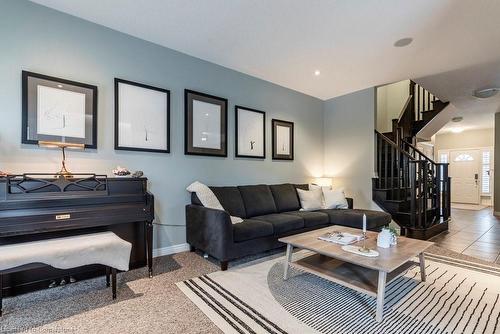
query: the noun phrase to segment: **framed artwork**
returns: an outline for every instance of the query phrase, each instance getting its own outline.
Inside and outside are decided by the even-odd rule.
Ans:
[[[235,155],[236,157],[265,159],[266,156],[265,151],[265,113],[266,112],[240,106],[235,106]]]
[[[165,153],[170,153],[170,91],[165,89],[142,84],[121,79],[115,78],[115,150],[141,151]]]
[[[278,160],[294,160],[294,123],[286,121],[273,119],[272,122],[272,155],[273,159]]]
[[[227,157],[227,99],[189,90],[185,90],[185,155],[199,155]]]
[[[38,144],[38,141],[47,141],[77,144],[83,144],[87,148],[97,148],[97,86],[72,81],[26,71],[22,71],[22,144]]]

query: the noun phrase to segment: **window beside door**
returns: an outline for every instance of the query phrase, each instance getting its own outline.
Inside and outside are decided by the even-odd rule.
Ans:
[[[482,153],[481,183],[481,191],[482,195],[491,195],[491,151],[489,150],[483,150]]]

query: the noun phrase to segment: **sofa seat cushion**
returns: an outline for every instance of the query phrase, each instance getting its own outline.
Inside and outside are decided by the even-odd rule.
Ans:
[[[233,225],[233,238],[235,242],[240,242],[264,237],[273,236],[274,232],[273,226],[271,223],[259,220],[251,219],[247,219],[242,222]]]
[[[312,227],[322,225],[328,225],[329,223],[329,216],[328,214],[324,212],[312,211],[294,211],[290,212],[286,212],[285,214],[290,215],[292,215],[300,217],[304,219],[305,227]]]
[[[367,229],[372,230],[376,230],[390,223],[391,219],[391,215],[387,213],[379,211],[356,209],[328,209],[324,210],[319,210],[319,212],[323,212],[328,214],[330,219],[330,224],[334,225],[338,225],[351,227],[361,229],[363,220],[363,214],[366,214],[367,218]]]
[[[278,236],[282,235],[290,231],[301,229],[305,227],[304,221],[301,217],[285,214],[270,214],[266,215],[254,217],[254,219],[263,221],[268,222],[272,224],[274,228],[274,234]]]

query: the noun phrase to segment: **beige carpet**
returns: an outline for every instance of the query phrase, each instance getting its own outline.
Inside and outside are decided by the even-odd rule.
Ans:
[[[451,207],[454,209],[468,210],[477,211],[487,208],[487,206],[485,205],[470,204],[458,203],[451,203]]]
[[[34,332],[41,333],[207,333],[222,333],[198,308],[196,308],[175,285],[176,282],[218,270],[217,266],[196,254],[187,252],[155,259],[155,276],[151,279],[147,278],[147,271],[143,269],[136,270],[118,275],[118,294],[116,302],[112,300],[110,288],[105,288],[105,277],[74,283],[66,286],[36,292],[4,300],[4,315],[0,320],[0,333]]]

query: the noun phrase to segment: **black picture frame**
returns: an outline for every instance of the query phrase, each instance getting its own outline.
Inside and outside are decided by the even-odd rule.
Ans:
[[[228,101],[227,99],[207,94],[191,90],[185,89],[185,155],[215,156],[220,157],[227,157],[227,130],[228,126],[227,117],[227,111]],[[194,114],[193,105],[194,101],[202,102],[220,107],[220,120],[219,124],[220,132],[220,148],[212,148],[197,146],[195,146],[193,135]]]
[[[266,159],[266,130],[265,132],[266,126],[266,113],[263,111],[242,106],[236,105],[235,108],[235,157],[241,158],[245,158]],[[239,151],[240,140],[239,139],[239,110],[242,110],[260,114],[262,114],[262,149],[263,155],[258,155],[240,154]]]
[[[170,90],[149,85],[119,78],[114,78],[114,99],[115,107],[114,138],[114,149],[117,150],[136,151],[158,153],[170,153],[171,149],[170,137],[171,133],[170,128],[171,124],[170,119],[170,100],[171,102]],[[166,104],[166,111],[165,109],[166,116],[165,133],[166,149],[160,149],[132,146],[125,146],[120,144],[120,102],[119,104],[120,99],[119,92],[120,84],[133,86],[155,91],[165,94]]]
[[[21,142],[24,144],[30,144],[37,145],[40,140],[46,141],[63,142],[80,144],[84,144],[85,148],[93,149],[97,149],[97,113],[98,91],[97,86],[74,81],[22,70],[22,121]],[[85,95],[85,101],[84,105],[85,111],[84,123],[85,133],[84,138],[46,134],[38,134],[38,86],[49,88],[55,88],[64,91],[79,93]]]
[[[272,119],[272,156],[273,160],[294,160],[294,124],[293,122],[275,119]],[[278,132],[277,127],[279,126],[289,128],[289,141],[288,145],[289,149],[289,154],[284,154],[280,153],[277,147],[278,143],[278,139],[277,136]]]

